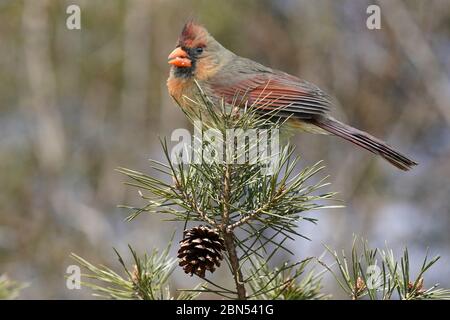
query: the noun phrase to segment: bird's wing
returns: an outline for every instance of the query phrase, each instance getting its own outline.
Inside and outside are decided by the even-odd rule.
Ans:
[[[277,114],[281,116],[293,116],[299,119],[311,119],[321,115],[325,115],[330,109],[333,104],[331,97],[314,85],[286,73],[270,71],[272,72],[261,72],[253,74],[241,74],[232,81],[220,81],[213,84],[212,87],[216,95],[222,97],[228,103],[240,104],[247,101],[259,109],[266,111],[276,110]]]

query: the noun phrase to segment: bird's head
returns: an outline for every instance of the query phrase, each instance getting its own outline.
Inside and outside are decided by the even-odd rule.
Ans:
[[[168,63],[172,65],[172,72],[175,77],[184,78],[194,78],[198,80],[202,80],[210,76],[216,72],[219,67],[224,61],[229,51],[224,48],[212,37],[204,27],[193,22],[188,22],[185,25],[178,40],[176,47],[168,57]]]

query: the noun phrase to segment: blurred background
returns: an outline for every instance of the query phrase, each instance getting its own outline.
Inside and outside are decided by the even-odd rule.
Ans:
[[[222,44],[236,53],[299,76],[318,85],[339,100],[338,118],[388,141],[421,164],[406,173],[338,138],[298,134],[292,139],[303,158],[302,165],[309,165],[323,159],[332,184],[328,191],[338,191],[347,208],[312,212],[319,220],[318,225],[300,224],[299,230],[311,238],[310,242],[300,239],[288,245],[297,253],[293,259],[322,254],[324,243],[338,249],[350,249],[353,233],[365,237],[375,246],[389,245],[399,254],[406,244],[410,249],[412,264],[418,267],[428,247],[431,255],[439,254],[443,257],[425,280],[427,288],[436,282],[450,288],[450,125],[450,1],[438,0],[385,1],[279,0],[238,1],[99,0],[41,1],[0,0],[0,274],[6,273],[13,279],[29,283],[29,287],[22,291],[20,298],[91,298],[89,289],[67,290],[65,276],[67,266],[74,263],[68,256],[73,251],[92,262],[120,268],[112,248],[116,248],[130,261],[126,246],[130,243],[139,253],[166,246],[173,231],[178,228],[174,241],[180,240],[182,225],[162,221],[163,217],[144,215],[129,223],[123,221],[129,212],[116,207],[120,204],[142,205],[136,190],[122,185],[126,179],[113,170],[120,166],[148,172],[148,158],[163,160],[157,137],[169,136],[175,128],[192,128],[168,94],[165,86],[169,68],[166,55],[173,49],[184,22],[193,17],[205,26]],[[72,3],[81,7],[81,30],[67,30],[66,9]],[[381,6],[381,31],[366,28],[367,8],[371,3]],[[177,268],[172,279],[172,288],[189,288],[198,282]],[[329,275],[325,279],[325,291],[337,298],[343,297]],[[226,277],[226,272],[217,272],[216,277]]]

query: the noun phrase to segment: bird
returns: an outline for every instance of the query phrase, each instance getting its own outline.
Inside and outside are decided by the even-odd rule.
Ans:
[[[219,101],[224,101],[229,104],[245,100],[235,98],[240,93],[244,95],[247,103],[254,104],[260,113],[270,113],[277,109],[277,116],[285,116],[290,126],[307,132],[334,135],[344,139],[375,154],[380,156],[399,169],[406,171],[418,164],[383,141],[361,130],[357,129],[334,118],[331,114],[336,104],[335,99],[313,84],[288,73],[267,67],[250,59],[239,56],[222,46],[207,30],[203,25],[193,21],[188,21],[184,26],[179,37],[174,50],[168,55],[168,62],[171,66],[167,85],[169,94],[182,108],[187,110],[193,106],[191,102],[198,94],[199,86],[205,95]]]

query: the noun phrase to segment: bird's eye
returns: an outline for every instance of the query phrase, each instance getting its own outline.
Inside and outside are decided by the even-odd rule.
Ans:
[[[203,51],[203,47],[197,47],[195,50],[197,54],[201,54]]]

